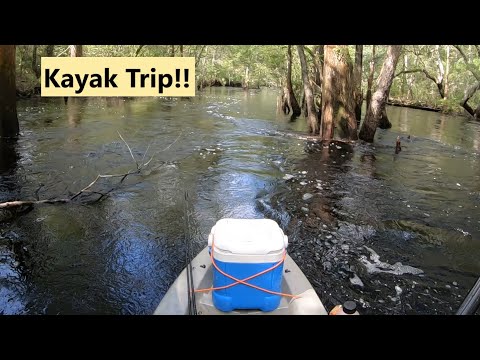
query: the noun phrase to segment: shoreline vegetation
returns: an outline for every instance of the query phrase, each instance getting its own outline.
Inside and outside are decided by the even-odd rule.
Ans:
[[[166,290],[183,261],[189,238],[193,245],[211,220],[226,216],[262,216],[276,219],[291,240],[289,250],[330,307],[348,298],[360,302],[367,313],[450,313],[478,269],[480,248],[477,217],[480,135],[480,80],[480,45],[0,45],[0,173],[5,179],[0,201],[0,239],[4,239],[6,275],[13,286],[0,296],[0,313],[106,312],[146,313]],[[41,99],[41,74],[41,57],[64,57],[60,62],[81,63],[81,57],[116,57],[143,57],[170,57],[188,57],[196,63],[187,88],[196,83],[198,101],[122,101],[133,97],[100,98],[84,104],[85,97],[62,97],[57,100]],[[387,106],[406,107],[430,112],[400,111]],[[438,114],[432,112],[465,116],[468,121]],[[425,272],[424,278],[396,277],[405,274],[416,275]],[[65,88],[75,77],[67,75]],[[227,85],[236,91],[223,91]]]
[[[189,57],[195,60],[195,81],[198,95],[207,87],[232,87],[247,90],[268,88],[278,92],[276,106],[277,113],[286,115],[292,120],[300,118],[307,123],[309,135],[317,136],[323,140],[340,140],[373,142],[377,128],[388,130],[391,126],[386,109],[386,105],[438,112],[480,120],[480,45],[205,45],[1,45],[0,53],[0,98],[4,98],[0,111],[2,123],[0,137],[17,137],[19,129],[15,106],[16,99],[41,96],[40,82],[42,57]]]
[[[469,114],[461,108],[455,108],[447,105],[437,104],[430,104],[426,102],[394,98],[389,98],[386,103],[388,106],[402,107],[441,113],[451,115],[464,116],[469,117]],[[17,99],[29,99],[35,97],[41,97],[41,89],[39,84],[32,87],[27,87],[17,88]],[[219,87],[242,88],[242,83],[234,83],[234,82],[223,84],[218,80],[211,82],[204,82],[199,90],[202,90],[209,87]],[[280,91],[280,88],[264,87],[258,85],[247,88],[250,90],[259,90],[266,88]]]

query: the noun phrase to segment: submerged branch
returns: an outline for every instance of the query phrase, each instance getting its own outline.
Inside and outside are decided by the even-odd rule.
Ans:
[[[182,135],[184,133],[180,133],[174,141],[169,145],[163,149],[157,152],[153,155],[152,156],[149,161],[141,165],[140,166],[139,171],[142,167],[147,166],[153,160],[154,156],[160,152],[166,151],[167,150],[177,142]],[[147,150],[148,152],[148,149]]]
[[[79,196],[83,193],[88,191],[99,179],[104,178],[122,177],[121,182],[129,175],[139,173],[139,169],[135,171],[130,170],[129,172],[122,174],[110,174],[102,175],[100,174],[87,186],[71,197],[70,200],[73,200]]]
[[[62,203],[66,203],[71,201],[71,199],[67,199],[63,198],[65,199],[50,199],[46,200],[28,201],[16,201],[6,202],[0,203],[0,209],[5,209],[14,208],[22,206],[24,206],[42,204],[51,204]]]
[[[121,178],[118,184],[120,184],[130,175],[140,174],[142,169],[146,167],[153,159],[156,154],[167,150],[177,142],[181,136],[182,133],[170,144],[166,147],[153,155],[147,163],[143,162],[151,144],[147,148],[140,164],[137,162],[129,145],[123,138],[119,132],[118,134],[127,147],[133,160],[135,161],[136,169],[131,169],[125,173],[113,174],[98,174],[94,180],[89,183],[89,184],[73,195],[67,198],[61,198],[47,199],[39,200],[38,192],[43,185],[43,183],[35,192],[35,196],[37,200],[17,200],[4,202],[0,203],[0,210],[7,210],[19,208],[26,206],[29,207],[42,204],[64,204],[72,202],[83,194],[95,194],[100,195],[100,197],[90,202],[97,202],[116,189],[116,186],[105,192],[95,191],[90,189],[101,179],[110,178]]]
[[[121,134],[117,131],[118,134],[121,139],[126,145],[134,162],[135,162],[137,169],[139,169],[139,165],[135,158],[131,149],[127,142],[125,141]]]

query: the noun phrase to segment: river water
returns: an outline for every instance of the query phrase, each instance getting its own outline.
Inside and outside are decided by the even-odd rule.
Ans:
[[[379,130],[374,144],[332,144],[325,148],[300,137],[307,128],[303,117],[293,122],[275,112],[276,91],[217,88],[204,90],[192,99],[95,99],[64,102],[62,98],[19,100],[19,116],[22,136],[14,146],[2,145],[0,156],[0,201],[69,197],[92,182],[98,174],[121,174],[137,167],[119,133],[124,137],[139,165],[153,159],[139,174],[130,175],[119,185],[119,178],[100,179],[90,190],[97,192],[80,196],[75,203],[38,206],[22,214],[0,213],[0,314],[151,314],[185,264],[185,232],[192,240],[195,253],[205,246],[209,229],[222,217],[269,217],[278,221],[290,238],[289,252],[309,278],[327,308],[348,299],[356,300],[365,314],[453,314],[480,273],[480,123],[432,112],[393,107],[387,108],[393,129]],[[402,139],[402,152],[394,154],[395,137]],[[112,190],[109,195],[94,203],[101,193]],[[184,219],[186,211],[191,215],[187,226]],[[305,193],[314,197],[303,200]]]

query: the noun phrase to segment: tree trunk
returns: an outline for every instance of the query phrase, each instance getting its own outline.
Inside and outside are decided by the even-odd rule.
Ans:
[[[401,88],[401,93],[402,97],[406,95],[405,94],[407,91],[407,75],[405,72],[407,69],[408,59],[408,55],[409,54],[405,53],[403,59],[403,67],[402,71],[403,71],[402,81]]]
[[[247,65],[245,68],[245,73],[243,85],[243,89],[246,90],[249,88],[249,68]]]
[[[306,101],[306,95],[304,90],[302,90],[302,92],[300,104],[301,111],[302,111],[305,117],[308,117],[308,113]],[[302,82],[303,84],[303,80],[302,78]]]
[[[462,101],[460,104],[471,116],[475,118],[475,114],[477,112],[473,110],[468,103],[468,102],[473,95],[474,95],[476,91],[480,89],[480,81],[474,84],[469,88],[468,88]],[[478,114],[477,117],[478,119]]]
[[[441,58],[440,47],[439,45],[436,45],[437,59],[438,75],[436,81],[435,80],[440,95],[443,100],[445,98],[444,87],[444,80],[445,72],[442,60]]]
[[[83,55],[83,46],[81,45],[69,45],[70,51],[70,57],[82,57]],[[67,103],[68,105],[69,97],[64,97],[64,101],[66,105]]]
[[[379,120],[378,127],[382,129],[388,129],[392,127],[392,125],[388,118],[386,110],[386,106],[384,106]],[[390,89],[389,89],[386,96],[386,100],[388,103]]]
[[[282,89],[282,107],[281,107],[284,114],[289,114],[291,110],[289,103],[288,96],[288,90],[285,84]]]
[[[376,130],[381,118],[385,114],[385,109],[386,103],[392,82],[395,75],[395,69],[402,49],[402,45],[390,45],[387,50],[387,55],[382,66],[377,83],[377,89],[373,95],[372,99],[360,131],[359,138],[368,142],[373,142]]]
[[[407,83],[408,87],[407,92],[407,99],[409,100],[413,99],[413,93],[414,77],[412,74],[408,74],[407,77]],[[416,67],[418,63],[418,57],[415,57],[414,63],[414,67]],[[406,67],[408,68],[408,63],[406,63]],[[408,57],[405,58],[408,60]]]
[[[375,59],[375,45],[372,45],[372,57],[370,61],[369,68],[369,74],[367,82],[366,107],[368,111],[368,109],[371,101],[372,93],[372,88],[374,75]]]
[[[203,45],[198,52],[195,49],[195,66],[197,67],[199,64],[201,59],[203,59],[203,54],[207,48],[207,45]]]
[[[184,56],[183,49],[183,45],[180,45],[179,48],[181,58],[182,57]]]
[[[331,140],[334,136],[334,128],[337,128],[339,132],[338,137],[345,138],[353,140],[357,140],[357,124],[355,116],[355,107],[353,81],[353,65],[349,55],[347,46],[329,45],[325,45],[324,54],[325,58],[323,76],[322,97],[321,134],[322,140]]]
[[[16,137],[19,132],[19,126],[16,107],[16,86],[15,79],[16,75],[15,70],[15,45],[0,45],[0,137]]]
[[[285,112],[282,107],[283,105],[284,92],[283,87],[282,87],[279,94],[278,93],[277,100],[277,106],[276,111],[277,109],[277,114],[279,114],[283,111]]]
[[[446,100],[448,96],[448,92],[449,88],[448,80],[450,68],[450,45],[447,45],[446,48],[446,63],[444,81],[444,99]]]
[[[83,46],[81,45],[70,45],[70,56],[73,57],[82,57],[83,55]]]
[[[41,71],[37,63],[37,45],[33,45],[32,60],[32,64],[31,62],[32,68],[32,69],[37,79],[41,78],[40,77]]]
[[[54,55],[54,49],[55,45],[47,45],[45,51],[46,56],[49,57],[53,57]]]
[[[363,101],[362,84],[362,74],[363,52],[363,45],[356,45],[355,60],[354,80],[355,88],[355,113],[357,124],[357,128],[360,124],[361,118],[361,110]]]
[[[314,101],[318,110],[316,115],[320,121],[321,115],[321,111],[322,103],[321,96],[323,84],[323,77],[324,55],[324,45],[318,45],[316,49],[314,54],[314,58],[316,70],[315,81],[317,88],[314,88]]]
[[[308,124],[310,133],[317,135],[319,132],[319,125],[316,108],[315,108],[313,91],[309,80],[308,73],[308,68],[306,59],[303,47],[303,45],[297,45],[297,49],[299,56],[301,67],[302,76],[304,87],[304,97],[306,104]]]
[[[171,45],[170,54],[171,57],[175,57],[175,46],[173,45]]]
[[[474,117],[476,120],[480,120],[480,105],[478,106],[477,107],[474,113]]]
[[[321,88],[323,80],[323,75],[324,53],[324,46],[322,45],[318,45],[315,50],[314,54],[315,72],[315,83]]]
[[[287,54],[287,68],[286,85],[284,102],[286,102],[284,109],[287,105],[292,111],[292,120],[297,117],[301,114],[301,110],[295,97],[293,90],[291,77],[292,69],[292,62],[291,45],[288,45]]]

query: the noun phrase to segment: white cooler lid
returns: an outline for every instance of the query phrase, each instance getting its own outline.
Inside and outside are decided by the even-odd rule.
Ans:
[[[211,246],[214,239],[216,248],[224,252],[241,255],[264,255],[281,252],[288,244],[288,238],[275,221],[268,219],[239,219],[225,218],[218,221],[212,228],[208,240],[208,245]]]

